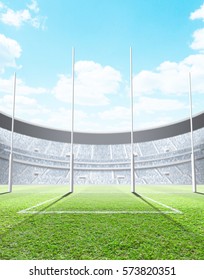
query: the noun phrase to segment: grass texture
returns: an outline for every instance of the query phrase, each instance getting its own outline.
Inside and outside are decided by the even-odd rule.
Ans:
[[[7,260],[11,259],[18,260],[122,260],[170,260],[174,259],[179,260],[204,260],[204,187],[199,185],[197,193],[192,193],[190,186],[136,186],[136,194],[131,194],[129,186],[76,186],[74,193],[70,194],[68,186],[13,186],[13,193],[7,193],[7,186],[0,186],[0,260]]]

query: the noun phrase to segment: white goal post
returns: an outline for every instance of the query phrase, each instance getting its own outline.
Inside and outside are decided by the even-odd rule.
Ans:
[[[130,95],[131,103],[130,101],[131,107],[130,109],[131,113],[131,156],[130,160],[131,164],[130,170],[131,168],[131,192],[135,194],[135,177],[134,150],[134,132],[133,134],[134,126],[134,111],[133,90],[133,72],[132,53],[132,49],[130,46]],[[74,84],[75,80],[75,50],[76,49],[72,48],[72,98],[71,119],[71,141],[70,162],[70,192],[73,193],[74,191],[74,149],[73,151],[74,143],[74,98],[75,88]]]
[[[191,74],[189,71],[189,100],[190,118],[190,126],[191,144],[191,160],[192,178],[192,190],[195,194],[197,191],[196,179],[195,164],[194,145],[193,132],[193,122],[192,105],[192,95],[191,78]]]
[[[133,71],[132,54],[132,49],[130,46],[130,95],[131,103],[130,101],[131,107],[131,192],[134,193],[135,193],[135,174],[134,169],[135,171],[134,156],[134,132],[133,134],[134,128],[134,108],[133,91]]]
[[[75,86],[74,88],[75,76],[75,50],[76,49],[72,48],[72,95],[71,112],[71,137],[70,162],[70,193],[74,192],[74,92]]]
[[[8,187],[8,192],[10,192],[11,194],[13,187],[13,155],[13,140],[14,128],[15,112],[15,106],[16,90],[16,73],[14,73],[14,77],[13,94],[13,109],[12,116],[11,133],[11,143],[9,159],[9,170]]]

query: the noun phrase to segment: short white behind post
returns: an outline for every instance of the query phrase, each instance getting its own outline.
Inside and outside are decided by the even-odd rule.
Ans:
[[[9,159],[9,170],[8,187],[8,192],[12,192],[13,186],[13,177],[12,179],[13,171],[13,141],[14,127],[15,111],[15,104],[16,88],[16,73],[14,73],[14,78],[13,95],[13,109],[12,116],[11,133],[11,143]]]
[[[192,190],[195,194],[197,192],[196,179],[195,164],[194,147],[193,130],[193,125],[192,102],[192,93],[191,78],[191,74],[189,71],[189,98],[190,116],[190,125],[191,143],[191,159],[192,177]]]
[[[70,192],[73,193],[74,191],[74,155],[72,152],[70,155]]]

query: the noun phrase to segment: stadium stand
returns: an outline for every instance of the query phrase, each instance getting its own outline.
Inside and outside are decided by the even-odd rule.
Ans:
[[[135,169],[136,184],[191,184],[191,146],[189,128],[188,124],[190,120],[186,120],[164,127],[156,128],[153,134],[154,129],[143,131],[134,132],[135,145],[134,143]],[[17,125],[14,134],[14,151],[13,184],[68,184],[69,180],[69,159],[70,155],[69,132],[56,131],[15,120]],[[130,133],[103,134],[99,135],[93,134],[79,133],[75,135],[74,154],[74,183],[79,184],[130,184],[130,155],[131,151],[129,141]],[[10,127],[11,119],[4,114],[0,113],[0,184],[8,184],[8,163],[10,148],[10,140],[11,136]],[[196,179],[198,184],[204,184],[204,113],[194,117],[194,124],[196,128],[194,131],[194,139],[196,174]],[[117,138],[121,136],[121,140]]]

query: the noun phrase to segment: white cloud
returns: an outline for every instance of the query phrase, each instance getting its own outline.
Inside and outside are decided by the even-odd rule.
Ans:
[[[163,93],[161,94],[182,95],[188,93],[189,88],[188,85],[188,80],[189,72],[193,73],[192,74],[193,86],[193,91],[197,93],[204,93],[204,85],[203,81],[204,77],[204,54],[196,54],[187,57],[183,60],[177,63],[173,62],[166,61],[162,63],[157,67],[155,71],[142,71],[134,77],[134,87],[135,93],[139,95],[144,94],[152,94]]]
[[[71,110],[67,109],[63,108],[65,107],[61,107],[57,110],[58,109],[50,111],[47,115],[47,119],[42,122],[42,124],[46,125],[53,128],[54,127],[58,129],[70,130],[71,128]],[[75,125],[74,129],[79,131],[82,130],[82,131],[87,129],[88,115],[83,111],[79,110],[75,110]]]
[[[18,42],[10,38],[9,38],[2,34],[0,34],[0,72],[4,72],[4,69],[7,67],[17,67],[16,63],[16,59],[20,57],[22,51],[21,47]]]
[[[24,120],[30,122],[49,127],[67,130],[71,128],[70,118],[71,118],[71,110],[64,107],[59,108],[59,110],[57,105],[53,108],[50,108],[47,101],[43,103],[43,96],[47,98],[54,97],[49,95],[49,91],[47,89],[40,87],[32,87],[26,84],[19,78],[17,78],[16,83],[16,117]],[[14,77],[10,77],[9,79],[0,78],[0,105],[2,111],[10,115],[12,114],[13,98],[13,89]],[[83,130],[84,126],[86,131],[88,125],[90,127],[93,121],[88,118],[90,117],[85,111],[75,110],[75,129]],[[53,101],[56,103],[56,100]]]
[[[204,52],[204,28],[196,30],[193,34],[193,41],[190,47],[194,50],[198,50],[199,51]],[[190,14],[190,19],[193,20],[200,19],[204,21],[204,3],[200,8]]]
[[[195,50],[197,50],[203,52],[204,52],[204,28],[196,30],[193,34],[193,41],[191,45],[191,48]]]
[[[135,111],[137,114],[140,113],[145,112],[145,114],[150,114],[160,112],[165,112],[169,111],[171,112],[179,110],[185,109],[186,107],[184,103],[176,99],[165,99],[157,98],[145,97],[141,97],[138,103],[135,103]]]
[[[17,90],[20,95],[36,95],[45,94],[49,92],[46,88],[38,87],[31,87],[25,84],[21,79],[17,79],[16,83],[17,85]]]
[[[201,7],[195,11],[190,14],[190,19],[193,20],[200,19],[204,20],[204,4],[202,5],[201,6]]]
[[[30,4],[27,5],[28,9],[29,9],[35,12],[36,13],[38,13],[40,10],[38,4],[36,0],[32,0]]]
[[[17,78],[16,83],[16,91],[19,97],[20,96],[29,96],[34,95],[47,94],[49,91],[47,89],[40,87],[32,87],[25,84],[21,79]],[[1,94],[5,94],[12,93],[13,89],[14,78],[12,77],[11,77],[7,79],[0,78],[0,92]]]
[[[93,106],[96,105],[108,105],[109,103],[108,95],[117,93],[120,87],[120,84],[122,80],[120,72],[109,66],[104,67],[99,64],[92,61],[80,61],[75,64],[75,100],[76,104]],[[72,78],[64,75],[60,75],[56,86],[53,90],[55,97],[59,100],[65,102],[71,102],[72,90]]]
[[[1,95],[10,94],[12,92],[13,88],[13,79],[14,81],[13,77],[8,78],[10,79],[6,79],[0,78],[0,93]]]
[[[32,115],[32,112],[35,112],[36,115],[38,108],[38,106],[37,101],[33,98],[22,96],[18,96],[18,98],[16,98],[16,113],[18,117],[22,115],[26,116],[26,120],[28,117],[28,116]],[[1,106],[5,109],[3,111],[9,114],[10,116],[12,113],[13,99],[12,94],[8,95],[4,95],[4,96],[0,98],[0,102]],[[25,117],[24,118],[25,120]]]
[[[16,10],[16,11],[12,9],[0,2],[0,21],[5,24],[8,25],[13,26],[17,28],[20,28],[24,23],[28,23],[29,24],[33,27],[38,29],[40,28],[45,29],[45,25],[46,17],[32,14],[37,14],[39,13],[39,9],[37,1],[33,0],[30,4],[27,5],[28,9]]]
[[[43,95],[47,93],[46,89],[38,87],[37,88],[26,85],[21,79],[17,78],[16,83],[16,117],[20,118],[27,121],[32,121],[32,118],[41,117],[39,118],[47,120],[47,115],[51,113],[42,102],[37,100],[36,96]],[[11,77],[7,79],[0,78],[0,105],[2,111],[10,115],[12,114],[13,98],[13,93],[14,77]]]
[[[98,114],[101,120],[110,121],[123,120],[130,120],[130,116],[131,116],[130,112],[130,108],[125,107],[121,106],[117,106],[113,108],[105,111],[103,112],[99,112],[99,114]]]
[[[187,107],[183,102],[176,99],[167,99],[147,97],[141,97],[134,103],[134,125],[135,127],[144,129],[153,126],[157,126],[162,125],[166,123],[172,122],[175,114],[179,113],[183,110],[186,111]],[[130,130],[131,122],[131,112],[129,107],[118,106],[113,108],[112,108],[103,112],[98,113],[99,121],[106,123],[105,131],[126,131]]]
[[[3,23],[7,25],[16,26],[14,27],[19,27],[25,22],[27,22],[31,20],[31,16],[29,11],[27,10],[15,11],[11,9],[6,9],[8,10],[4,13],[2,13],[1,18],[0,18]]]

